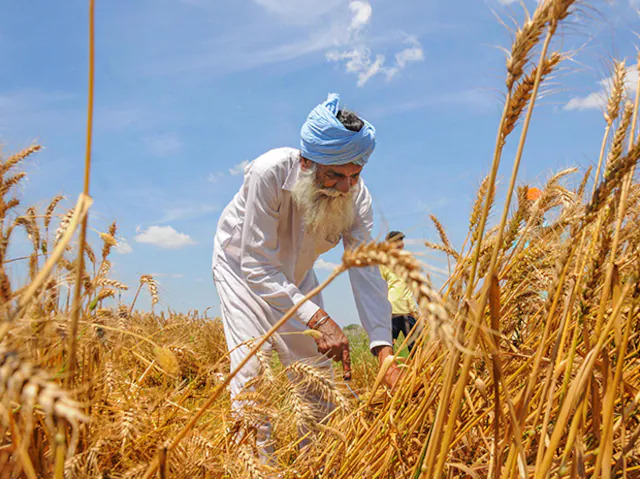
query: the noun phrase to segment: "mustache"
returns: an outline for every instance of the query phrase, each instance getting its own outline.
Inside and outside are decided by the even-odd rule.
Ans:
[[[350,193],[344,193],[337,190],[333,188],[318,188],[317,190],[317,194],[335,198],[347,196]]]

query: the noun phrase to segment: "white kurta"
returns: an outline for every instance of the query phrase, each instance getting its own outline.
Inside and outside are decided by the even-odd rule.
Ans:
[[[291,192],[300,172],[300,151],[292,148],[277,148],[257,158],[245,168],[243,186],[222,213],[214,240],[213,277],[221,302],[221,310],[228,346],[231,351],[244,341],[262,335],[294,305],[319,283],[312,268],[319,255],[336,246],[341,238],[316,239],[304,231],[302,213],[293,202]],[[370,338],[370,347],[391,344],[391,308],[387,298],[387,286],[377,267],[350,268],[349,275],[360,320]],[[356,219],[351,230],[342,236],[344,247],[348,249],[362,242],[370,241],[373,222],[371,195],[361,179],[354,199]],[[295,360],[319,358],[315,342],[311,337],[299,334],[281,336],[273,343],[285,364]],[[307,329],[306,324],[323,304],[319,295],[301,306],[294,316],[279,332],[299,332]],[[254,375],[257,365],[250,363],[231,385],[232,396],[236,394],[242,385]],[[231,353],[232,368],[246,353],[247,348],[241,347]]]

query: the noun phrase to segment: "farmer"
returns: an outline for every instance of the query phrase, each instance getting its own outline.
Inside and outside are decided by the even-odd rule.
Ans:
[[[375,128],[347,109],[340,109],[338,94],[329,94],[327,99],[311,111],[301,129],[300,149],[280,148],[269,151],[251,162],[245,169],[243,186],[221,214],[214,240],[213,278],[221,303],[221,313],[232,370],[244,359],[250,349],[246,342],[263,335],[293,306],[319,284],[312,268],[319,255],[335,247],[341,239],[346,250],[370,239],[373,222],[372,199],[360,175],[375,146]],[[330,368],[331,359],[342,361],[345,379],[350,378],[349,342],[342,330],[325,309],[321,295],[317,295],[301,305],[294,315],[278,332],[265,346],[266,353],[275,348],[284,364],[300,360],[325,368]],[[369,336],[371,350],[380,362],[393,353],[388,320],[391,310],[387,297],[387,287],[377,267],[351,268],[349,275],[360,320]],[[260,372],[259,363],[254,356],[232,380],[230,385],[232,400],[245,385]],[[385,375],[385,382],[393,387],[401,372],[393,363]],[[269,437],[269,425],[258,431],[258,445]],[[310,328],[322,335],[299,334]],[[242,405],[235,401],[233,406],[237,411]]]
[[[401,331],[406,339],[409,334],[415,325],[418,314],[417,304],[413,295],[404,281],[397,277],[390,269],[385,266],[381,265],[380,269],[383,279],[388,283],[388,299],[392,307],[391,319],[392,329],[392,336],[394,343],[399,336]],[[405,235],[399,231],[392,231],[387,234],[386,240],[395,244],[397,248],[403,249]],[[410,352],[415,342],[414,341],[411,341],[408,346]]]

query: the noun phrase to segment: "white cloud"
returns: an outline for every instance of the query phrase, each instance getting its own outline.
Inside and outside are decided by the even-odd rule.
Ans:
[[[145,142],[149,151],[155,156],[164,157],[177,154],[177,153],[181,152],[183,144],[181,140],[174,134],[169,134],[152,136],[145,138]]]
[[[336,267],[340,266],[338,264],[331,262],[325,260],[321,258],[320,258],[315,262],[314,267],[316,269],[333,271]]]
[[[125,239],[117,239],[117,244],[114,248],[115,251],[119,254],[129,254],[133,252],[132,248]]]
[[[350,26],[350,30],[360,30],[364,25],[368,24],[372,15],[372,8],[370,4],[366,1],[359,0],[355,0],[349,3],[350,10],[354,13]]]
[[[248,159],[243,161],[235,165],[231,168],[228,170],[230,175],[239,175],[244,173],[245,166],[246,167],[249,163]]]
[[[378,74],[384,74],[388,81],[406,67],[408,63],[425,60],[422,47],[416,38],[410,37],[405,41],[411,45],[396,53],[392,65],[387,66],[385,56],[381,54],[373,54],[364,39],[362,32],[363,27],[369,23],[372,15],[372,7],[367,1],[355,0],[349,3],[349,7],[353,13],[349,30],[350,34],[348,39],[342,43],[344,50],[331,50],[324,55],[328,61],[335,62],[345,61],[346,72],[357,75],[357,85],[361,87]]]
[[[149,227],[144,231],[135,236],[135,242],[152,244],[165,249],[178,249],[186,246],[195,244],[195,242],[188,234],[180,233],[170,226],[154,226]]]
[[[595,92],[590,94],[585,97],[577,97],[571,98],[569,102],[562,108],[569,111],[574,110],[597,109],[602,109],[606,105],[607,99],[607,95],[603,92]]]
[[[575,110],[600,109],[604,109],[606,105],[613,81],[613,77],[611,76],[598,82],[600,87],[598,91],[593,92],[584,97],[575,97],[570,99],[563,109],[568,111]],[[638,74],[637,67],[634,65],[626,68],[625,85],[625,89],[628,95],[633,95],[635,91],[638,80]]]

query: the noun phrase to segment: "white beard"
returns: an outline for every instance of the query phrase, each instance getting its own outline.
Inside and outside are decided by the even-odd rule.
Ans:
[[[355,210],[353,202],[353,198],[356,188],[350,188],[349,192],[345,194],[331,188],[322,188],[317,186],[315,168],[302,169],[292,191],[292,198],[295,204],[303,213],[303,219],[306,231],[316,238],[325,239],[333,237],[337,238],[351,227],[355,218]]]

